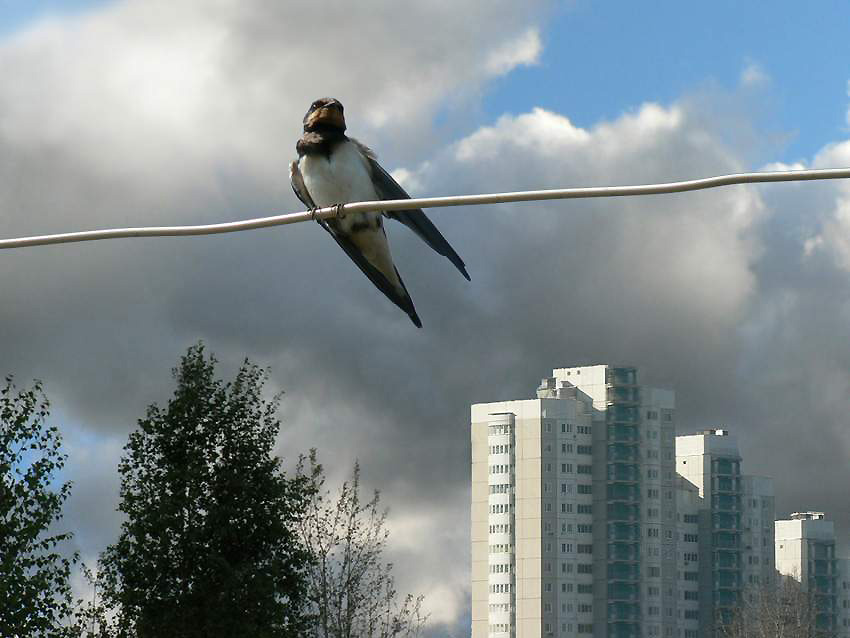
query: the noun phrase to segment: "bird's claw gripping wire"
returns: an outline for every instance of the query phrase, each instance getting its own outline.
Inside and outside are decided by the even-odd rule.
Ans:
[[[345,213],[344,208],[344,204],[340,203],[332,206],[334,210],[334,215],[336,219],[342,219]],[[323,209],[320,207],[311,207],[307,210],[309,210],[311,220],[318,221],[318,212]]]

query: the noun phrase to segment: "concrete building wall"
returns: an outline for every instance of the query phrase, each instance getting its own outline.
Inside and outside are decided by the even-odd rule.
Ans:
[[[536,399],[476,404],[471,409],[472,471],[472,638],[714,638],[717,609],[728,612],[738,604],[746,587],[769,584],[774,574],[772,480],[743,474],[736,440],[726,432],[716,430],[676,438],[674,392],[639,385],[636,368],[604,365],[557,369],[539,385]]]
[[[731,617],[746,596],[755,595],[755,589],[773,584],[774,577],[774,558],[772,554],[774,506],[773,486],[771,478],[744,475],[736,438],[727,431],[718,429],[676,437],[677,473],[697,490],[699,511],[698,550],[699,558],[699,638],[715,638],[718,624]]]
[[[579,636],[579,629],[592,626],[592,538],[591,415],[589,398],[576,394],[577,398],[546,398],[473,405],[471,413],[472,465],[472,638],[527,636]],[[510,492],[491,495],[489,485],[503,485],[503,466],[510,467]],[[492,428],[510,422],[512,439],[493,438]],[[493,565],[512,565],[512,572],[499,571],[493,574]],[[513,445],[511,459],[507,459],[499,445]],[[493,587],[513,584],[513,590],[493,592]],[[513,521],[508,536],[501,526]]]
[[[837,614],[836,631],[838,638],[850,638],[850,559],[845,558],[837,559],[837,571],[838,575],[837,584]]]
[[[817,620],[818,626],[827,636],[840,629],[839,618],[840,581],[838,571],[839,563],[835,554],[835,532],[833,522],[826,519],[822,512],[801,512],[792,514],[790,519],[775,521],[775,562],[777,572],[785,576],[789,576],[801,583],[803,589],[813,596],[818,609]]]
[[[773,481],[770,477],[743,476],[743,521],[744,531],[742,537],[742,580],[745,591],[773,587],[775,579],[774,527],[775,511]]]
[[[679,475],[676,485],[677,507],[677,588],[679,599],[677,614],[677,625],[675,635],[679,638],[699,638],[699,567],[701,558],[699,551],[699,513],[703,507],[698,487]]]

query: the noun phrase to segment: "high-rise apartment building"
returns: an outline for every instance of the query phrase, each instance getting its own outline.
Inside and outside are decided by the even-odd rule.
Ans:
[[[850,579],[846,574],[847,563],[836,559],[836,540],[833,522],[826,519],[823,512],[800,512],[791,514],[790,519],[775,521],[775,559],[777,571],[784,576],[793,578],[801,583],[803,590],[812,595],[817,611],[817,627],[828,635],[850,636],[844,621],[849,615],[845,603],[850,597]]]
[[[472,466],[472,638],[715,638],[716,618],[728,617],[748,587],[771,586],[774,572],[773,535],[774,507],[771,479],[743,475],[737,443],[726,431],[717,430],[676,438],[674,392],[640,385],[635,367],[601,365],[557,369],[538,386],[537,398],[472,405],[471,412]]]
[[[773,585],[774,563],[770,549],[773,539],[774,498],[772,480],[768,478],[742,475],[741,460],[736,439],[724,429],[676,437],[676,471],[683,478],[679,489],[696,490],[699,497],[679,513],[697,522],[697,576],[691,568],[686,572],[688,580],[697,578],[699,607],[698,637],[715,638],[718,624],[730,620],[747,587],[769,587]]]
[[[700,612],[699,579],[700,575],[699,516],[703,503],[697,487],[682,477],[677,475],[676,493],[677,505],[677,557],[679,604],[679,633],[677,638],[698,638]]]
[[[678,637],[681,618],[677,545],[679,526],[676,511],[674,392],[639,385],[635,367],[601,365],[558,369],[539,386],[536,399],[472,405],[472,638],[587,637],[603,638]]]
[[[837,584],[837,595],[836,606],[837,604],[836,632],[839,638],[850,638],[850,559],[844,558],[840,558],[836,560],[838,577]]]
[[[474,638],[499,637],[593,635],[593,597],[592,530],[593,525],[591,399],[574,388],[558,397],[472,405],[472,630]]]

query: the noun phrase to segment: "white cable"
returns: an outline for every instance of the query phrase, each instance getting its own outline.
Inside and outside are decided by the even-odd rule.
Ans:
[[[341,214],[369,211],[389,211],[422,208],[474,205],[560,199],[649,195],[684,192],[737,184],[771,182],[850,178],[850,168],[741,173],[677,182],[627,186],[592,187],[441,197],[350,203],[340,207],[331,207],[309,211],[216,224],[187,226],[123,228],[75,232],[0,240],[0,249],[122,238],[203,235],[236,232],[309,221],[315,219],[329,219]]]

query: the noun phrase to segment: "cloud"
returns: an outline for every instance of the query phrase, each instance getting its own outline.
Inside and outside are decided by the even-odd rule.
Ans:
[[[490,75],[504,75],[519,66],[529,66],[538,63],[543,48],[538,28],[531,28],[515,39],[492,51],[487,58],[485,68]]]
[[[545,3],[471,2],[460,13],[452,2],[374,2],[359,10],[333,2],[244,3],[233,0],[127,0],[72,17],[45,19],[0,41],[0,64],[6,71],[0,90],[0,231],[4,237],[103,227],[213,222],[301,207],[290,191],[285,167],[293,155],[304,109],[317,96],[333,94],[346,103],[350,129],[380,150],[388,168],[423,158],[448,133],[432,124],[438,110],[445,121],[467,122],[467,105],[476,101],[489,78],[531,61],[539,52],[536,23]],[[111,242],[4,252],[0,333],[4,368],[22,378],[42,377],[67,432],[68,473],[76,485],[65,520],[77,530],[76,545],[88,560],[118,533],[116,457],[129,429],[151,401],[166,402],[171,389],[170,370],[186,347],[202,337],[221,359],[222,374],[231,373],[245,355],[274,369],[273,387],[287,390],[281,448],[289,461],[314,444],[338,477],[356,455],[368,459],[370,483],[388,490],[388,501],[412,482],[405,474],[396,481],[398,453],[388,465],[374,456],[380,440],[400,451],[411,442],[379,390],[396,386],[399,400],[424,408],[431,399],[409,395],[422,382],[413,360],[397,360],[411,335],[396,314],[316,227],[304,225],[286,230],[193,240]],[[436,591],[447,586],[427,566],[434,558],[400,549],[408,563],[400,572],[428,576],[407,583]],[[434,516],[454,519],[465,500],[460,492],[453,511]],[[436,601],[435,618],[447,619],[454,613]],[[408,385],[391,382],[407,366]],[[441,272],[459,297],[464,287]],[[455,604],[462,607],[463,589],[456,589]],[[418,348],[431,347],[420,334]]]
[[[751,88],[760,89],[765,87],[770,81],[770,77],[758,63],[751,61],[744,66],[741,72],[739,80],[740,84],[743,88]]]

